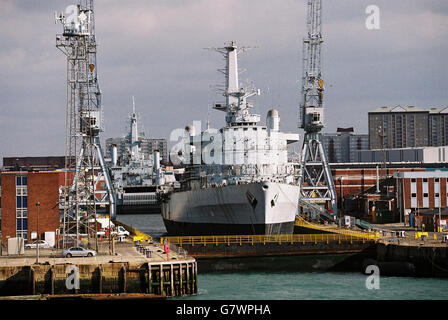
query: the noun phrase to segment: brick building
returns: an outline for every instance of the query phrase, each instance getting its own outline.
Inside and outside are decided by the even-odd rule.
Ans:
[[[42,235],[47,231],[55,232],[59,227],[59,187],[64,184],[65,175],[64,171],[17,171],[1,172],[1,179],[2,217],[1,221],[2,241],[4,244],[9,237],[22,237],[27,240],[31,240],[31,232],[37,231],[37,219],[38,207],[35,203],[40,202],[39,211],[39,233],[43,239]]]
[[[418,172],[402,172],[394,174],[394,178],[398,179],[399,200],[401,204],[402,213],[408,213],[412,210],[427,209],[435,209],[447,207],[448,199],[448,171],[443,170],[430,170],[432,171]]]
[[[342,168],[340,169],[332,169],[332,173],[338,197],[339,198],[349,195],[354,195],[366,192],[370,189],[375,188],[377,183],[377,177],[381,181],[385,174],[389,177],[398,172],[402,173],[405,172],[425,172],[426,168],[388,168],[385,173],[382,168],[377,169],[375,168]]]

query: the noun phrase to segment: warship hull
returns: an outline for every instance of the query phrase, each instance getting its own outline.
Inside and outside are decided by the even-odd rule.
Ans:
[[[205,235],[260,234],[289,234],[293,233],[295,218],[298,208],[299,187],[293,185],[275,182],[255,182],[246,184],[232,185],[177,192],[172,193],[162,205],[162,213],[165,226],[169,235]]]

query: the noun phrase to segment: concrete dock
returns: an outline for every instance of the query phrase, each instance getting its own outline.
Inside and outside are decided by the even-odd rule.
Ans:
[[[62,256],[62,250],[50,249],[40,249],[38,263],[35,249],[26,250],[24,255],[6,255],[5,251],[0,257],[0,296],[31,296],[37,299],[75,296],[92,299],[96,298],[113,299],[121,298],[125,299],[141,297],[150,298],[156,298],[189,295],[197,293],[197,265],[195,259],[185,255],[184,251],[172,251],[166,253],[161,243],[143,242],[137,246],[130,238],[125,243],[114,243],[114,254],[109,253],[110,249],[107,241],[99,246],[98,255],[91,257],[75,257],[67,258]]]

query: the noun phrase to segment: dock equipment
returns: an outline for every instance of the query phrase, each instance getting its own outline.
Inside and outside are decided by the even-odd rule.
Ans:
[[[302,98],[299,115],[300,128],[305,131],[303,141],[300,161],[299,184],[301,188],[301,199],[321,205],[326,204],[334,216],[337,216],[337,197],[334,182],[322,143],[321,131],[324,126],[324,111],[323,104],[324,82],[322,78],[321,67],[321,48],[323,40],[321,30],[321,14],[322,0],[308,0],[308,15],[307,20],[308,36],[303,39],[303,69],[301,94]]]
[[[309,222],[300,217],[296,217],[295,226],[308,228],[309,229],[317,230],[326,232],[331,233],[345,235],[349,236],[354,237],[369,239],[373,239],[376,241],[379,239],[380,235],[378,232],[371,232],[351,230],[331,225],[325,225]]]
[[[79,235],[83,233],[96,236],[96,218],[99,210],[113,219],[116,219],[115,196],[100,144],[100,132],[103,131],[101,93],[98,82],[97,69],[95,30],[93,0],[79,0],[79,4],[68,6],[66,12],[54,17],[63,24],[63,33],[56,36],[56,47],[62,51],[66,57],[67,69],[66,141],[65,168],[65,182],[61,191],[60,208],[64,211],[62,226],[63,244],[65,248],[75,243],[79,245]]]

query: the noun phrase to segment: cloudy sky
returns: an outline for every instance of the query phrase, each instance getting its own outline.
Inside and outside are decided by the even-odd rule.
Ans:
[[[306,33],[306,0],[103,0],[96,0],[95,4],[96,34],[99,47],[97,71],[102,92],[105,129],[102,138],[121,136],[125,132],[127,116],[131,110],[131,96],[134,96],[147,136],[168,138],[172,129],[181,128],[195,120],[210,121],[212,128],[224,125],[224,113],[210,109],[212,102],[223,100],[212,87],[224,81],[217,69],[223,66],[222,57],[217,53],[203,48],[222,46],[226,41],[235,40],[237,44],[256,48],[240,56],[240,67],[247,70],[240,78],[252,80],[263,95],[251,100],[255,105],[254,112],[261,114],[264,123],[266,112],[273,107],[279,109],[282,131],[303,133],[297,127],[302,67],[302,40]],[[325,98],[325,131],[334,132],[336,128],[353,126],[358,133],[367,133],[367,112],[383,105],[414,105],[426,108],[448,105],[448,1],[444,0],[323,0],[323,74],[326,85]],[[55,34],[61,32],[61,24],[54,24],[54,11],[62,11],[76,0],[0,0],[0,157],[25,156],[65,155],[66,64],[64,55],[55,47]],[[380,30],[368,30],[365,25],[367,6],[373,4],[380,8]]]

